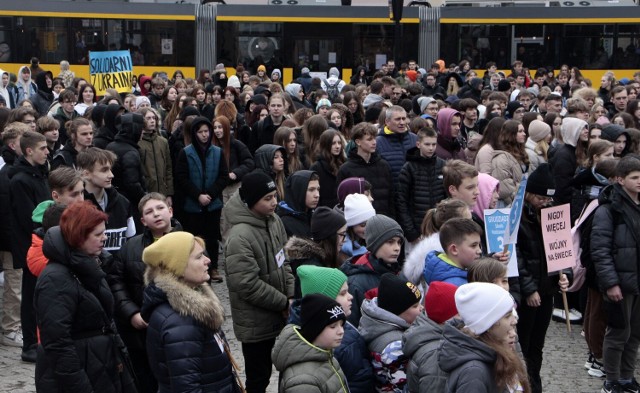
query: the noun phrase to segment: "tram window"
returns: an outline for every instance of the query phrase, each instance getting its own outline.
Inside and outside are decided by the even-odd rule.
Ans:
[[[388,56],[393,55],[393,25],[381,25],[353,24],[353,37],[355,37],[353,44],[353,64],[354,68],[358,66],[369,66],[369,69],[375,69],[375,60],[377,54],[384,54]]]
[[[268,69],[281,68],[282,61],[281,54],[282,45],[281,38],[271,36],[267,37],[243,36],[237,37],[238,47],[238,53],[243,64],[253,70],[262,64],[266,65]]]
[[[613,25],[604,25],[588,24],[586,25],[565,25],[565,36],[573,36],[580,37],[592,35],[593,36],[597,36],[603,34],[608,30],[613,33]]]
[[[514,24],[514,38],[525,37],[542,37],[544,34],[544,24]]]

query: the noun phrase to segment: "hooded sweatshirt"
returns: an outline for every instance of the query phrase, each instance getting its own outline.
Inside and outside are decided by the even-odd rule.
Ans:
[[[556,151],[550,159],[549,163],[556,182],[556,191],[554,197],[555,201],[559,204],[570,203],[572,195],[572,189],[570,184],[575,174],[578,165],[576,155],[576,147],[578,143],[581,131],[588,125],[585,121],[575,118],[565,118],[562,124],[561,131],[564,142],[564,144],[558,147]]]
[[[629,133],[625,131],[625,130],[622,126],[615,124],[609,124],[602,129],[601,137],[606,140],[610,141],[614,144],[620,135],[626,135],[626,140],[627,142],[623,151],[619,156],[622,157],[626,155],[629,151],[630,145],[630,137]]]
[[[311,177],[315,172],[308,170],[300,170],[291,175],[287,180],[285,186],[285,199],[279,203],[277,213],[281,218],[286,230],[288,236],[297,236],[307,238],[311,238],[311,228],[310,226],[313,210],[306,207],[306,195],[309,182]]]
[[[479,173],[478,182],[479,194],[477,198],[476,203],[471,210],[479,217],[484,217],[483,211],[490,208],[490,204],[493,197],[493,191],[499,187],[499,181],[493,177],[485,173]]]
[[[36,94],[31,97],[31,99],[34,105],[34,109],[37,111],[40,116],[46,115],[54,99],[52,89],[47,86],[46,80],[48,76],[52,81],[53,79],[52,73],[48,71],[39,73],[36,77],[36,83],[38,90]]]
[[[114,141],[115,136],[118,132],[116,125],[116,120],[118,117],[118,112],[125,109],[124,107],[118,104],[109,104],[106,109],[104,113],[104,126],[97,131],[95,136],[93,140],[93,145],[98,148],[105,149],[108,144]]]
[[[19,69],[16,85],[18,89],[18,95],[17,104],[21,103],[23,100],[28,99],[33,95],[37,93],[37,85],[32,81],[31,76],[31,71],[28,66],[24,66]],[[25,82],[22,77],[23,72],[24,70],[28,71],[29,79]]]
[[[458,137],[453,137],[451,133],[451,121],[454,115],[459,114],[459,112],[450,108],[444,108],[438,112],[437,122],[438,132],[436,152],[437,156],[445,160],[452,159],[460,159],[464,160],[465,156],[462,144]]]
[[[7,108],[12,109],[14,106],[12,102],[11,97],[9,93],[8,86],[7,87],[3,86],[2,81],[1,83],[1,78],[4,74],[8,74],[8,72],[1,69],[0,70],[0,95],[4,98],[6,102]]]

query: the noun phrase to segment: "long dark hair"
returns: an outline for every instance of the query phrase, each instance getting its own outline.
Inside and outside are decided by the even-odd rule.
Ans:
[[[504,123],[500,135],[499,148],[513,155],[516,160],[520,163],[529,164],[529,159],[525,149],[525,144],[517,142],[517,137],[519,126],[522,125],[521,122],[514,120],[509,120]]]
[[[330,168],[333,175],[337,175],[339,168],[345,163],[346,159],[344,152],[345,148],[344,140],[340,132],[332,129],[328,129],[321,134],[318,145],[318,156],[323,158]],[[340,137],[342,148],[342,153],[336,156],[331,153],[333,141],[336,136]]]
[[[337,232],[328,237],[316,242],[324,251],[324,256],[323,263],[325,267],[336,268],[340,268],[340,261],[338,260],[337,239]]]

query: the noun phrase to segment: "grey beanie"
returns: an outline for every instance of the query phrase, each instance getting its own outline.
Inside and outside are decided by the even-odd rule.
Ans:
[[[366,247],[374,255],[383,244],[390,239],[397,236],[403,240],[404,236],[403,232],[399,224],[391,218],[381,214],[377,214],[368,220],[365,231]]]

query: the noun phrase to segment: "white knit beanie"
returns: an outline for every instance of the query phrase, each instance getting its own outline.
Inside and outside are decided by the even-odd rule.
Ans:
[[[536,143],[540,141],[546,137],[551,133],[551,129],[549,125],[542,121],[536,119],[532,121],[529,125],[528,133],[530,138]]]
[[[358,225],[368,220],[376,214],[375,210],[372,205],[367,196],[363,194],[351,194],[346,197],[344,204],[344,213],[348,228],[357,225]]]
[[[465,324],[465,326],[475,334],[480,335],[488,330],[509,312],[513,311],[515,303],[509,292],[496,284],[476,282],[462,285],[458,288],[455,294],[455,301],[458,312]]]

